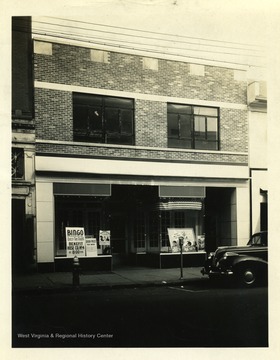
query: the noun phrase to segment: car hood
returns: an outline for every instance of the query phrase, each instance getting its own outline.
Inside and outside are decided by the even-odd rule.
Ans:
[[[246,246],[224,246],[218,247],[215,253],[216,258],[217,257],[219,257],[222,255],[226,252],[231,252],[239,254],[246,253],[251,250],[254,249],[261,248],[257,246],[244,245]]]
[[[253,246],[246,245],[244,246],[221,246],[217,248],[217,250],[222,251],[230,251],[235,252],[236,250],[236,252],[245,250],[252,247]]]

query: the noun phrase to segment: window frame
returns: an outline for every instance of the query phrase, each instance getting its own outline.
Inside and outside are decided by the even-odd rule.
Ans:
[[[220,150],[220,108],[209,106],[202,106],[177,103],[167,103],[167,132],[168,148],[188,149],[197,150],[210,150],[216,151]],[[204,122],[204,136],[199,135],[196,129],[196,122],[200,117]],[[216,126],[215,139],[212,141],[209,128],[211,119],[216,119]],[[216,110],[216,115],[210,114],[203,114],[199,114],[199,109],[211,109]],[[188,137],[182,133],[183,125],[190,128],[190,134]],[[170,108],[171,106],[177,106],[181,107],[181,110],[176,111]],[[176,117],[177,119],[177,128],[172,128],[170,122],[176,123]],[[200,142],[204,142],[206,146],[198,146]],[[174,137],[170,134],[173,129]],[[183,119],[185,116],[185,124],[183,124]],[[214,144],[214,147],[209,146],[209,144]],[[187,117],[190,124],[187,124]],[[171,119],[171,115],[173,115],[173,119]]]
[[[72,93],[73,115],[73,140],[76,141],[105,144],[126,145],[135,145],[135,101],[131,98],[119,97],[85,93],[74,92]],[[95,127],[90,124],[90,120],[94,120],[94,117],[101,116],[100,127]],[[81,114],[81,109],[84,109],[86,118],[83,118],[84,126],[80,127],[78,126],[81,121],[78,117],[79,115],[79,107]],[[117,118],[110,118],[110,115],[114,110],[117,114]],[[112,126],[115,119],[115,131]],[[126,117],[132,117],[128,121]],[[131,131],[124,131],[128,129]]]

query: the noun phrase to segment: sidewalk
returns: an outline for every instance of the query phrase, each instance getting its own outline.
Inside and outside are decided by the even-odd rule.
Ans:
[[[25,275],[18,275],[13,278],[12,287],[14,292],[39,292],[50,291],[59,292],[63,291],[84,290],[111,288],[154,286],[182,285],[194,280],[207,279],[200,273],[201,267],[183,268],[183,279],[180,279],[181,272],[179,268],[164,269],[127,267],[114,270],[111,272],[82,272],[80,275],[80,286],[73,286],[73,278],[71,272],[37,273]]]

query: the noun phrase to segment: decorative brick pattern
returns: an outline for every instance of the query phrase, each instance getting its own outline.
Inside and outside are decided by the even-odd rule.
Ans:
[[[110,52],[110,63],[99,63],[91,61],[90,50],[91,49],[58,44],[53,44],[53,56],[49,57],[35,53],[35,76],[36,80],[41,81],[106,89],[178,97],[246,104],[246,96],[247,82],[234,81],[234,70],[230,69],[211,66],[205,66],[205,76],[190,75],[190,65],[186,63],[167,60],[159,59],[158,64],[158,71],[143,71],[143,58],[140,56]]]
[[[182,151],[175,149],[171,151],[149,148],[145,149],[141,149],[125,147],[108,147],[101,144],[94,146],[83,144],[83,145],[59,143],[49,143],[37,142],[36,149],[37,153],[43,154],[44,153],[49,155],[74,156],[97,157],[116,158],[142,160],[176,161],[183,162],[194,162],[219,163],[241,165],[246,165],[248,160],[248,156],[241,154],[208,153],[201,153],[193,151]]]

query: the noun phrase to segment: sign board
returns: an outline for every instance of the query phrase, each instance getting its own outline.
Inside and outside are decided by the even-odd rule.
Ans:
[[[168,228],[168,234],[170,243],[171,251],[175,253],[180,251],[180,242],[179,240],[180,238],[183,244],[183,248],[182,251],[185,252],[192,252],[197,251],[197,244],[194,232],[195,231],[191,228]]]
[[[110,246],[110,230],[100,230],[99,233],[99,245],[102,246]]]
[[[66,232],[66,251],[67,257],[76,257],[85,256],[85,232],[83,227],[67,227],[65,228]]]
[[[96,238],[88,237],[87,236],[85,240],[86,248],[86,256],[89,257],[96,257],[97,255],[97,242]]]

